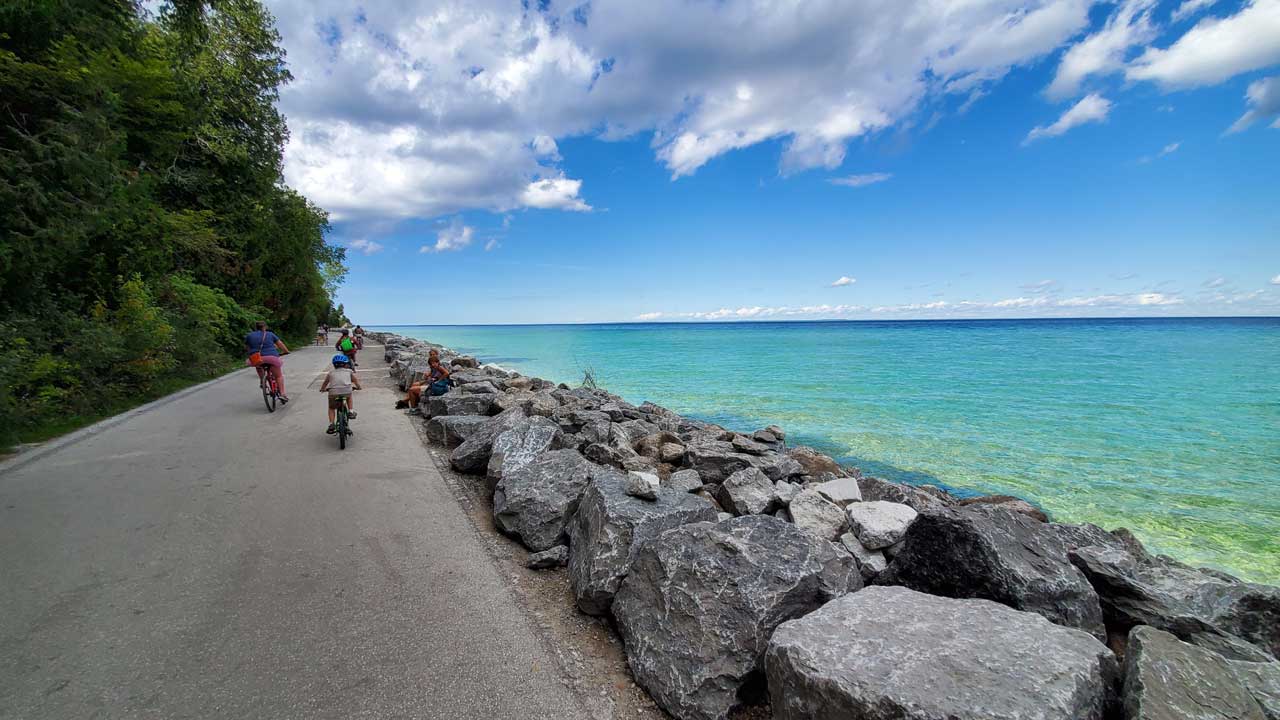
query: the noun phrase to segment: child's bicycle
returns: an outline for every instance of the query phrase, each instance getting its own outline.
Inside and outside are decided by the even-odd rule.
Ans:
[[[345,449],[348,437],[354,434],[349,428],[349,421],[347,403],[348,396],[347,395],[337,396],[340,400],[336,413],[336,420],[335,422],[337,429],[336,433],[338,437],[339,445],[340,449]]]
[[[275,411],[277,402],[280,397],[279,387],[273,372],[273,367],[268,364],[264,363],[258,366],[262,374],[260,381],[260,386],[262,391],[264,403],[269,413]]]

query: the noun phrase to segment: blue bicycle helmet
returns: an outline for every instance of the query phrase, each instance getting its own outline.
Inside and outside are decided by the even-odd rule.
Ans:
[[[344,354],[339,353],[334,356],[331,361],[333,365],[337,366],[345,364],[350,363],[349,357]]]

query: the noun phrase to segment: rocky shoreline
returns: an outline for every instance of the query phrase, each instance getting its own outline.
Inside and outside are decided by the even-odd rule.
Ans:
[[[771,703],[774,718],[1280,718],[1280,590],[1149,553],[1127,530],[1053,523],[1027,502],[1006,496],[959,499],[936,487],[898,484],[860,474],[811,448],[788,446],[781,427],[741,433],[681,416],[649,402],[636,406],[601,389],[571,387],[481,364],[440,346],[391,334],[371,333],[384,344],[392,378],[403,387],[425,375],[430,348],[455,368],[453,390],[422,403],[427,437],[449,449],[449,462],[493,497],[493,526],[530,549],[530,568],[566,566],[578,610],[610,619],[622,638],[631,674],[660,707],[679,719],[723,719],[740,706]]]

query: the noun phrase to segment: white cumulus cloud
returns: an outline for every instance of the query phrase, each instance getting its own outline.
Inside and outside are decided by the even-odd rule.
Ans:
[[[536,180],[529,183],[521,196],[522,205],[533,208],[554,209],[577,211],[588,211],[593,209],[579,197],[582,181],[563,177]]]
[[[434,245],[425,245],[420,248],[421,253],[455,251],[460,250],[470,245],[474,239],[474,228],[463,224],[455,219],[437,232],[437,238]]]
[[[1175,22],[1179,22],[1188,18],[1202,11],[1215,3],[1217,0],[1185,0],[1171,13],[1171,19]]]
[[[1041,138],[1059,136],[1071,129],[1085,123],[1094,122],[1100,122],[1106,119],[1112,107],[1112,102],[1094,93],[1083,98],[1064,113],[1059,119],[1049,126],[1037,126],[1029,132],[1023,143],[1025,145]]]
[[[1264,68],[1280,62],[1280,0],[1251,0],[1238,13],[1224,18],[1204,18],[1167,48],[1149,48],[1128,66],[1126,76],[1132,80],[1150,80],[1169,88],[1183,88],[1215,84],[1241,73]]]
[[[1274,285],[1280,285],[1280,274],[1278,274],[1270,279],[1269,284]]]
[[[1125,0],[1114,14],[1110,16],[1100,30],[1075,44],[1064,53],[1054,79],[1046,91],[1049,98],[1062,99],[1075,95],[1084,80],[1091,75],[1106,74],[1123,69],[1126,54],[1131,48],[1149,43],[1157,34],[1156,28],[1151,19],[1151,12],[1156,0]]]
[[[851,187],[861,187],[886,181],[893,176],[889,173],[869,173],[865,174],[856,174],[843,177],[832,178],[828,180],[829,183],[839,185]]]
[[[334,219],[437,217],[472,208],[503,212],[525,208],[586,210],[590,197],[564,167],[556,140],[582,135],[611,139],[651,133],[654,154],[674,178],[690,174],[722,154],[769,140],[781,141],[780,172],[839,167],[849,141],[909,121],[925,104],[951,92],[974,97],[1015,67],[1029,65],[1050,54],[1088,27],[1092,0],[900,0],[896,2],[833,2],[826,0],[731,2],[657,1],[523,4],[508,0],[374,0],[356,5],[343,0],[271,0],[295,80],[280,96],[292,132],[285,157],[287,182],[334,213]]]
[[[842,276],[828,285],[831,287],[842,287],[851,285],[857,282],[856,278],[846,276]]]
[[[347,246],[366,255],[371,255],[380,251],[385,247],[380,243],[364,238],[360,238],[349,242]]]
[[[1271,120],[1271,127],[1280,129],[1280,76],[1273,76],[1252,82],[1247,88],[1246,97],[1249,108],[1228,130],[1228,134],[1242,131],[1258,121],[1264,122]]]

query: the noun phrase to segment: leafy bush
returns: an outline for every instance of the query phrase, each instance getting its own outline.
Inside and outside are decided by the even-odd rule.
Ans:
[[[258,0],[162,1],[154,20],[133,0],[0,2],[0,202],[0,331],[8,341],[0,357],[0,411],[19,420],[0,431],[0,448],[46,425],[66,426],[68,415],[94,416],[122,403],[139,402],[181,380],[211,376],[241,354],[241,339],[256,318],[266,320],[284,336],[309,335],[319,317],[342,318],[332,299],[345,273],[343,249],[327,243],[328,215],[284,184],[281,169],[287,127],[276,105],[281,85],[291,80],[272,18]]]

